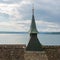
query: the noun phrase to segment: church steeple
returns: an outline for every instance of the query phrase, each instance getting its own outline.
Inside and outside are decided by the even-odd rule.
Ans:
[[[33,33],[38,33],[36,26],[34,14],[34,6],[33,4],[32,11],[32,19],[30,29],[30,31],[28,32]]]
[[[34,4],[31,5],[33,5],[32,8],[32,15],[34,15]]]
[[[33,4],[32,13],[32,19],[30,29],[30,40],[26,48],[27,51],[42,51],[42,46],[37,37],[37,33],[38,33],[36,26],[34,15],[34,6]]]

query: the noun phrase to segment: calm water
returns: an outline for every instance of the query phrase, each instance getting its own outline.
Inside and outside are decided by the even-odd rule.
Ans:
[[[19,34],[0,34],[0,44],[26,44],[27,45],[29,41],[30,36],[28,35],[30,34],[24,34],[26,33],[22,34],[23,33]],[[60,34],[54,34],[56,35],[52,34],[38,34],[39,41],[40,41],[42,45],[60,45]]]

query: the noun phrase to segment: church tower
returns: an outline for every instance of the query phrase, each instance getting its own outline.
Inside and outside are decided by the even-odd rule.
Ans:
[[[29,34],[30,32],[30,40],[26,48],[27,51],[42,51],[42,46],[37,37],[38,32],[36,26],[34,14],[34,7],[33,5],[32,12],[32,19],[30,29]]]

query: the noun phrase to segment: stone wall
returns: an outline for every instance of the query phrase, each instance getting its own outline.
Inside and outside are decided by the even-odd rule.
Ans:
[[[48,57],[48,60],[60,60],[60,46],[44,46],[43,48],[45,51]]]
[[[0,45],[0,60],[24,60],[24,49],[25,45]]]
[[[60,60],[60,46],[43,46],[43,50],[45,51],[39,51],[41,52],[37,51],[27,51],[25,50],[26,46],[24,45],[0,45],[0,60]]]
[[[40,51],[25,51],[24,58],[25,56],[25,60],[48,60],[46,53],[43,51],[38,52]]]
[[[33,52],[35,51],[25,51],[25,56],[24,54],[25,60],[60,60],[60,46],[42,46],[42,47],[44,51],[42,52],[38,52],[40,51],[36,52],[37,51]]]

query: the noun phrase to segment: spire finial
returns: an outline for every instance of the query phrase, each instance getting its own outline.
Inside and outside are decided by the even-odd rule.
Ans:
[[[32,2],[32,15],[34,15],[34,0]]]
[[[30,29],[30,31],[28,32],[33,33],[38,33],[36,26],[34,14],[34,2],[32,0],[32,19]]]

